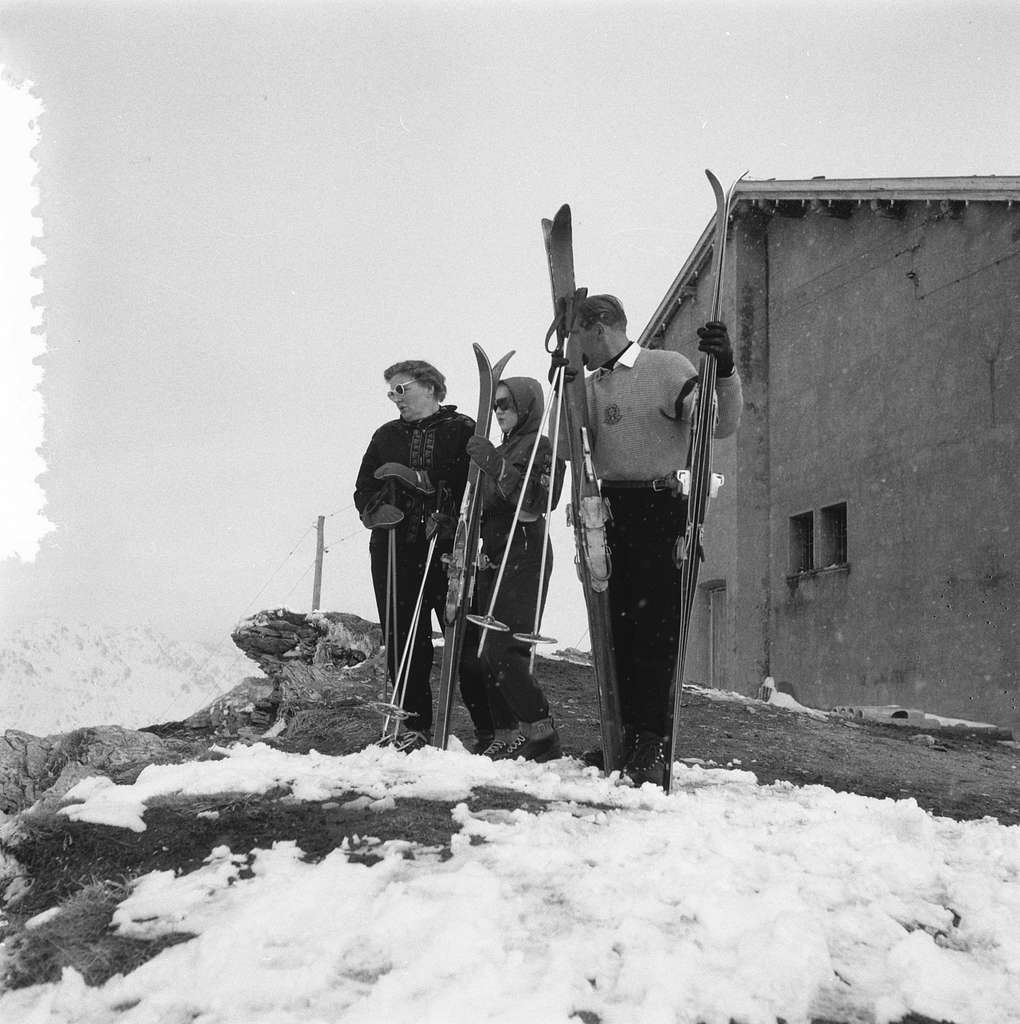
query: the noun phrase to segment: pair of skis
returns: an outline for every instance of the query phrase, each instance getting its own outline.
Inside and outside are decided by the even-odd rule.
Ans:
[[[704,524],[709,502],[723,480],[711,470],[713,441],[716,418],[716,357],[703,352],[699,361],[697,388],[692,413],[690,464],[685,477],[687,504],[685,534],[678,542],[676,559],[680,573],[680,617],[677,651],[672,682],[672,705],[669,717],[670,732],[663,787],[667,794],[671,788],[674,759],[679,735],[683,689],[683,677],[690,635],[690,628],[701,563],[704,559]],[[715,175],[705,170],[714,194],[716,206],[713,237],[711,278],[712,284],[708,320],[717,321],[721,318],[722,285],[728,223],[733,192],[739,178],[725,192]]]
[[[469,464],[467,480],[460,507],[453,548],[449,559],[447,595],[444,616],[444,644],[440,675],[437,713],[432,744],[445,750],[449,736],[454,690],[454,679],[458,672],[464,641],[467,613],[473,591],[476,571],[482,506],[479,486],[481,469],[472,459]],[[479,399],[474,435],[488,439],[493,415],[493,399],[504,368],[515,352],[508,352],[493,366],[482,348],[476,342],[473,346],[479,377]]]
[[[564,204],[553,219],[542,221],[551,280],[555,319],[548,337],[556,336],[555,352],[566,357],[575,374],[564,386],[565,406],[571,461],[572,522],[575,536],[576,560],[586,603],[598,700],[605,772],[621,768],[623,735],[618,685],[613,650],[608,585],[611,559],[605,534],[606,511],[592,460],[587,403],[581,355],[570,336],[576,304],[587,292],[575,288],[570,208]],[[712,441],[715,424],[716,359],[710,354],[702,354],[699,367],[699,383],[693,413],[689,469],[682,474],[686,492],[687,514],[684,537],[678,539],[677,561],[680,572],[680,619],[672,685],[672,702],[664,788],[669,793],[679,728],[683,676],[700,565],[703,558],[703,527],[709,501],[718,482],[711,471]],[[725,194],[716,176],[706,170],[716,201],[712,273],[713,284],[709,320],[720,318],[723,265],[730,204],[735,183]]]
[[[571,503],[569,515],[575,538],[575,562],[585,598],[599,711],[604,771],[609,772],[622,768],[623,746],[622,718],[612,642],[608,583],[611,567],[605,527],[608,515],[592,460],[589,417],[580,345],[571,337],[576,305],[587,292],[576,289],[573,262],[571,213],[568,205],[563,205],[552,220],[543,219],[542,226],[549,269],[555,318],[546,339],[546,349],[566,358],[573,375],[560,373],[571,466]],[[555,347],[550,350],[549,343],[555,335]]]

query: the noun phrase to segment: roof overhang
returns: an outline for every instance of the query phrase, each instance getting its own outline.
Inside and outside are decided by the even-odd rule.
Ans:
[[[1020,176],[976,176],[970,177],[831,179],[821,177],[804,180],[740,180],[733,189],[732,206],[745,201],[765,209],[800,202],[806,207],[824,208],[868,205],[871,209],[888,209],[891,204],[920,201],[929,203],[1020,202]],[[654,334],[667,326],[672,314],[683,299],[685,291],[708,266],[715,221],[713,216],[639,338],[639,344],[646,345]]]
[[[814,178],[807,180],[793,180],[739,181],[734,190],[734,201],[762,199],[781,200],[865,200],[878,199],[905,201],[1020,201],[1020,176],[839,179]]]

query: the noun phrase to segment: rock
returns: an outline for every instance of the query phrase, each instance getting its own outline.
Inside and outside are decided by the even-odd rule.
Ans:
[[[251,676],[184,721],[165,723],[137,731],[115,726],[91,727],[42,738],[14,729],[0,735],[0,814],[14,814],[42,800],[55,806],[67,790],[87,775],[104,775],[118,782],[131,782],[146,765],[199,756],[217,741],[260,741],[270,729],[274,744],[303,751],[314,745],[339,752],[354,749],[378,737],[383,719],[375,707],[389,695],[380,627],[353,614],[338,612],[303,613],[279,609],[260,612],[239,624],[232,635],[237,646],[263,670],[268,678]]]
[[[343,731],[351,739],[351,725],[367,717],[377,718],[372,708],[387,688],[380,626],[350,613],[336,612],[301,613],[282,608],[263,611],[241,622],[231,635],[236,645],[261,668],[269,680],[248,679],[183,724],[194,729],[205,721],[219,735],[230,735],[245,739],[261,738],[272,727],[274,741],[284,746],[292,731],[304,735],[332,735],[340,721],[346,722]],[[288,725],[278,728],[281,717]],[[353,734],[361,735],[362,730],[354,727]]]
[[[42,738],[17,730],[7,730],[0,738],[0,811],[6,814],[13,813],[34,802],[39,792],[47,787],[41,783],[48,775],[48,766],[59,737]]]
[[[10,814],[19,811],[41,799],[55,803],[76,783],[88,775],[104,775],[120,783],[131,782],[146,765],[176,759],[175,751],[160,738],[147,732],[128,730],[116,725],[78,729],[68,733],[45,737],[37,737],[15,730],[9,730],[0,737],[0,811]]]
[[[317,667],[348,668],[365,661],[379,650],[382,640],[379,626],[350,613],[338,612],[322,612],[302,613],[282,608],[262,611],[240,622],[232,634],[233,642],[271,678],[276,678],[290,662],[296,661]]]

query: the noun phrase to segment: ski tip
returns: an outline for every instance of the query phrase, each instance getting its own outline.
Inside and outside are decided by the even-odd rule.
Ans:
[[[494,384],[498,383],[507,364],[514,355],[516,350],[510,350],[495,364],[491,367],[492,376]]]
[[[571,209],[569,204],[563,204],[556,213],[553,223],[556,226],[570,225],[571,220]]]
[[[722,191],[721,183],[717,176],[709,169],[705,169],[704,173],[715,190]],[[732,193],[736,186],[748,176],[750,170],[746,170],[735,179],[730,187],[729,192]]]
[[[541,222],[544,236],[548,239],[552,236],[554,232],[561,232],[565,230],[569,230],[571,226],[571,213],[569,204],[563,204],[559,209],[553,219],[543,218]]]

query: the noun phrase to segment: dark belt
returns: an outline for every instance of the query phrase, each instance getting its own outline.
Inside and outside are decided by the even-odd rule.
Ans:
[[[678,484],[678,470],[666,475],[666,476],[652,480],[601,480],[601,486],[603,490],[610,489],[647,489],[655,491],[677,490]]]

